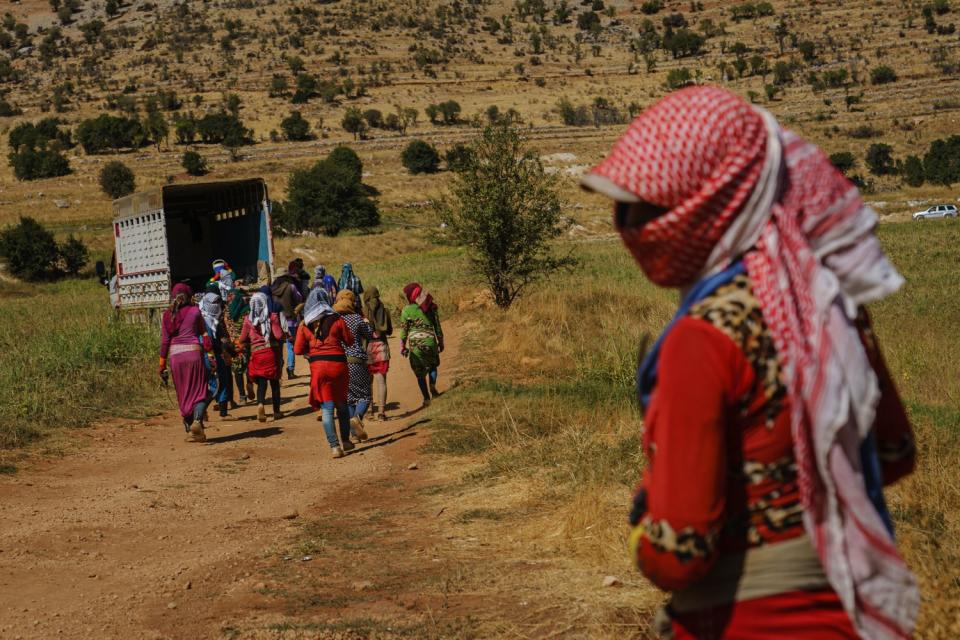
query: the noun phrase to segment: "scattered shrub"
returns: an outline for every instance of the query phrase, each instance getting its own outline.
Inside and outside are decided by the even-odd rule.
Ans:
[[[473,159],[472,149],[467,145],[459,143],[447,150],[444,157],[448,170],[457,172],[466,170],[469,166]]]
[[[872,84],[877,85],[891,83],[897,81],[897,75],[895,71],[891,66],[883,65],[872,69],[870,75]]]
[[[678,89],[693,83],[693,76],[689,69],[685,68],[677,68],[669,70],[666,81],[666,87],[670,90]]]
[[[31,217],[21,217],[18,224],[4,229],[0,232],[0,255],[6,263],[7,269],[11,274],[24,280],[33,281],[49,278],[53,275],[60,254],[53,234]]]
[[[294,141],[300,141],[307,140],[311,138],[309,122],[303,118],[299,111],[293,111],[291,115],[281,121],[281,127],[287,140]]]
[[[403,165],[411,174],[430,173],[434,173],[439,169],[440,156],[436,149],[431,145],[423,140],[418,139],[410,142],[403,150],[401,154],[401,160]]]
[[[876,143],[869,147],[865,156],[865,162],[870,172],[876,175],[884,175],[894,173],[895,167],[891,146],[883,143]]]
[[[347,109],[341,123],[344,130],[352,134],[355,140],[364,137],[368,128],[362,114],[358,108],[352,107]]]
[[[292,232],[307,230],[317,231],[329,235],[337,235],[341,230],[353,228],[369,228],[379,224],[380,218],[376,203],[370,198],[369,189],[361,183],[362,167],[355,153],[345,147],[338,147],[327,157],[308,169],[299,169],[291,173],[288,182],[288,201],[275,212],[275,223]]]
[[[925,179],[933,183],[949,186],[960,181],[960,136],[951,136],[946,139],[940,139],[933,141],[923,159]]]
[[[850,152],[837,152],[829,156],[830,161],[836,169],[845,175],[855,167],[856,162],[854,154]]]
[[[901,171],[905,183],[912,187],[917,187],[922,186],[925,181],[925,171],[923,163],[921,159],[914,155],[910,155],[905,159]]]
[[[89,251],[85,244],[71,234],[63,243],[59,245],[58,250],[60,261],[60,267],[65,274],[73,276],[79,275],[80,272],[89,261]]]
[[[93,154],[114,151],[124,148],[138,148],[146,142],[147,136],[139,119],[113,116],[108,114],[102,114],[96,118],[84,120],[77,129],[77,139],[86,153]]]
[[[191,150],[187,150],[181,158],[181,164],[188,174],[192,176],[201,176],[209,172],[206,161],[198,152]]]
[[[113,199],[119,198],[130,194],[135,191],[135,176],[133,171],[120,161],[111,161],[104,166],[100,172],[99,177],[99,183],[104,193]]]

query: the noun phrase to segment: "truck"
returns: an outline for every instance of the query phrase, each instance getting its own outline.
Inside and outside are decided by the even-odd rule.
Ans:
[[[169,305],[171,287],[177,283],[187,283],[196,292],[201,291],[213,274],[212,263],[219,259],[225,260],[235,271],[238,281],[267,284],[272,280],[274,255],[270,219],[271,207],[265,182],[259,178],[239,180],[168,185],[122,197],[114,201],[113,235],[115,248],[110,270],[98,263],[97,270],[110,289],[112,304],[118,312],[134,312],[135,316],[159,317],[158,311]]]

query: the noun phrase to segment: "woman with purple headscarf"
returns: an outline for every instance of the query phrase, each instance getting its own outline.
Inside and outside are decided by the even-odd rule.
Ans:
[[[208,336],[200,309],[192,301],[192,292],[188,285],[180,283],[174,286],[171,292],[171,305],[164,313],[162,320],[159,372],[162,378],[166,379],[168,359],[184,427],[190,435],[190,442],[205,442],[203,418],[209,400],[207,380],[207,370],[204,364],[204,356],[211,360],[211,367],[216,367],[212,352],[212,342]]]

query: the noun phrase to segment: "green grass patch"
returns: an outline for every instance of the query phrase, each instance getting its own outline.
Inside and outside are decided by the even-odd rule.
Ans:
[[[55,284],[15,285],[9,293],[0,296],[0,312],[8,319],[0,327],[0,449],[14,449],[35,441],[56,429],[85,426],[98,419],[113,417],[141,417],[157,410],[161,394],[156,375],[156,358],[158,351],[158,330],[151,326],[135,325],[113,320],[105,289],[92,280],[67,280]]]

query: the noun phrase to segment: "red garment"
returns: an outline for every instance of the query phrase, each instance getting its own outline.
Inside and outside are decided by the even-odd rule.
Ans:
[[[675,616],[673,624],[674,640],[720,640],[725,638],[740,640],[770,640],[776,638],[795,640],[858,640],[857,635],[836,593],[830,590],[818,591],[795,591],[774,596],[743,601],[731,606],[716,607],[696,614]]]
[[[677,322],[664,341],[660,355],[658,381],[645,416],[644,447],[648,462],[637,499],[644,512],[639,516],[643,530],[636,549],[638,566],[654,584],[670,592],[689,587],[704,577],[722,553],[741,553],[750,548],[792,539],[805,533],[790,421],[791,400],[783,384],[776,350],[746,276],[740,276],[691,309],[690,314]],[[888,484],[913,469],[912,428],[865,320],[863,341],[884,391],[874,429],[882,456],[884,477]],[[768,617],[752,621],[739,610],[773,613],[780,607],[792,607],[797,629],[836,593],[831,592],[810,600],[811,611],[802,612],[802,599],[779,600],[781,595],[730,605],[728,624],[743,620],[761,630],[778,619]],[[783,638],[856,637],[851,626],[848,636],[817,635],[812,626],[807,634],[791,633]],[[697,619],[715,620],[712,612],[698,612],[684,617],[689,626]],[[731,625],[720,638],[754,637]]]
[[[282,371],[282,350],[283,330],[280,323],[279,314],[273,312],[270,317],[271,327],[271,335],[269,340],[250,322],[249,317],[245,318],[240,338],[240,344],[245,346],[249,344],[251,353],[248,369],[248,375],[252,378],[279,379]]]
[[[323,402],[346,403],[348,394],[349,374],[343,345],[351,346],[355,340],[342,318],[337,318],[330,326],[326,336],[321,341],[304,323],[298,327],[294,345],[294,353],[303,356],[342,356],[344,361],[315,360],[311,361],[310,405],[318,410]]]
[[[793,402],[790,417],[797,483],[809,534],[824,569],[862,636],[880,640],[909,637],[919,609],[919,590],[870,495],[880,490],[862,469],[859,436],[879,418],[874,414],[880,391],[848,310],[890,296],[904,281],[886,257],[874,233],[876,214],[863,202],[855,186],[842,176],[820,149],[779,126],[775,119],[722,88],[699,86],[674,92],[645,111],[631,124],[607,158],[584,179],[622,201],[640,204],[637,210],[618,208],[617,225],[625,242],[652,282],[682,288],[742,259],[784,367],[782,380]]]

